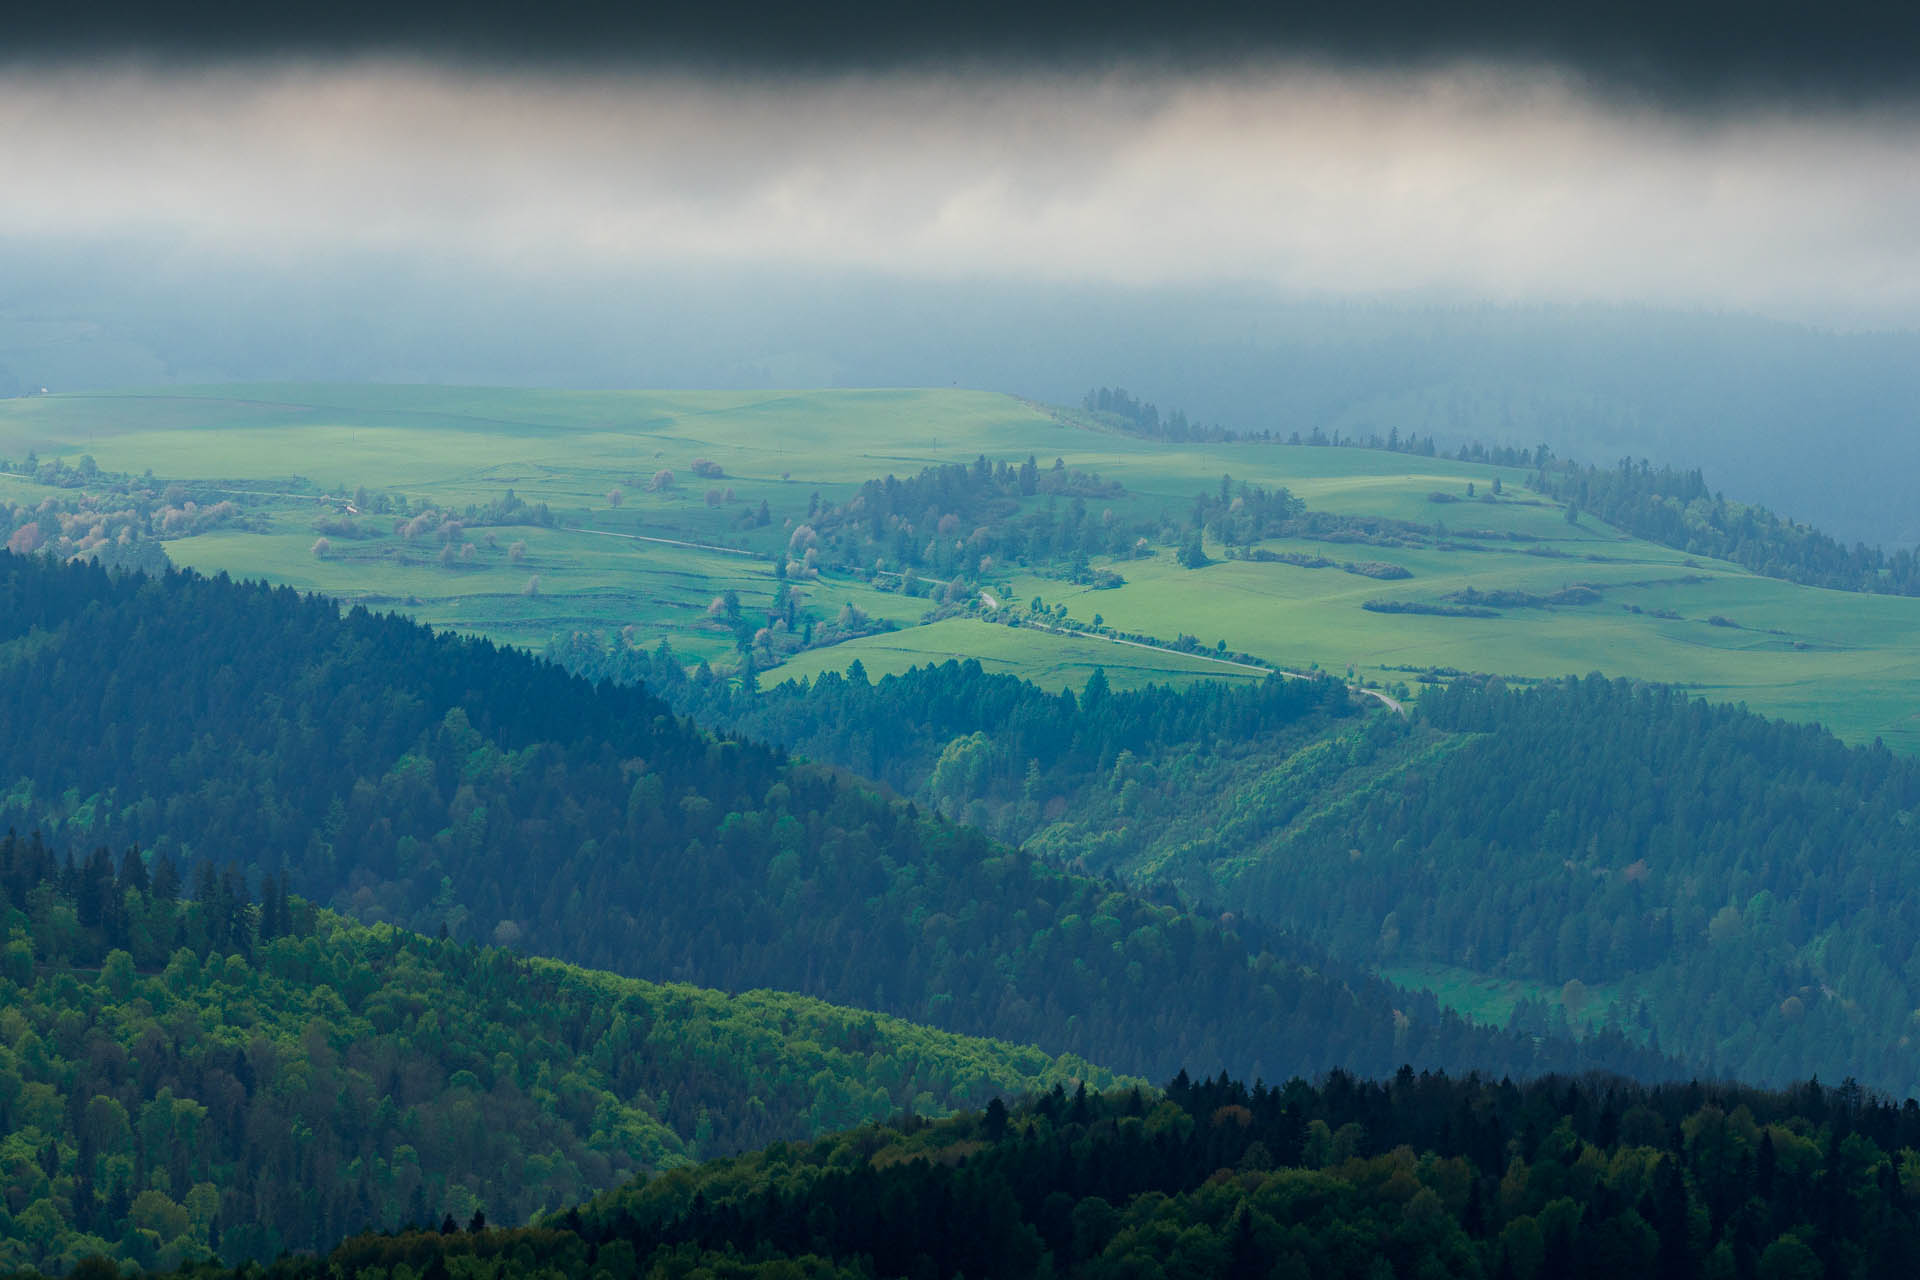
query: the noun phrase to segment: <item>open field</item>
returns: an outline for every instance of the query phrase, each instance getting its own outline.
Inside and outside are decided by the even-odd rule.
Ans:
[[[1098,592],[1028,576],[1012,584],[1017,598],[1041,593],[1083,622],[1098,612],[1108,624],[1127,631],[1172,630],[1163,620],[1179,618],[1178,630],[1286,665],[1354,669],[1360,677],[1389,680],[1396,668],[1436,666],[1536,678],[1596,671],[1672,681],[1767,713],[1824,723],[1856,741],[1878,736],[1911,752],[1920,744],[1920,600],[1819,590],[1767,579],[1718,562],[1689,562],[1678,552],[1620,539],[1608,546],[1604,562],[1546,559],[1503,546],[1464,554],[1422,549],[1353,549],[1412,571],[1411,579],[1382,582],[1332,569],[1303,569],[1290,564],[1232,561],[1187,571],[1166,556],[1123,564],[1127,586]],[[1361,605],[1377,599],[1433,603],[1458,590],[1523,591],[1543,596],[1573,585],[1592,586],[1600,598],[1583,605],[1501,608],[1495,619],[1371,612]],[[1296,542],[1290,549],[1328,553],[1326,547]]]
[[[1295,669],[1315,664],[1383,683],[1429,665],[1537,678],[1592,670],[1675,682],[1773,714],[1822,721],[1846,737],[1920,750],[1920,600],[1831,592],[1779,582],[1625,537],[1590,517],[1571,527],[1559,507],[1527,492],[1523,471],[1388,453],[1248,444],[1170,445],[1083,429],[1010,397],[964,391],[606,392],[274,385],[117,395],[41,397],[0,402],[0,457],[94,457],[103,469],[202,483],[207,500],[230,495],[262,532],[230,527],[166,543],[176,563],[280,581],[534,647],[565,630],[630,628],[637,644],[666,638],[690,656],[724,658],[733,637],[705,611],[727,589],[749,609],[772,599],[772,561],[814,501],[841,502],[865,480],[938,462],[1054,455],[1126,485],[1121,514],[1184,510],[1222,477],[1290,488],[1316,510],[1445,525],[1450,545],[1407,547],[1275,541],[1266,549],[1401,566],[1411,577],[1386,581],[1329,568],[1240,560],[1183,570],[1169,552],[1114,564],[1127,584],[1100,592],[1029,574],[995,579],[1011,600],[1067,604],[1072,619],[1170,639],[1182,632]],[[956,619],[805,653],[763,676],[770,681],[861,661],[874,676],[914,662],[966,656],[1055,685],[1080,683],[1095,664],[1123,683],[1232,673],[1202,660]],[[555,524],[468,528],[476,557],[451,566],[391,533],[392,518],[361,521],[372,537],[334,541],[328,559],[315,558],[313,520],[361,487],[455,510],[497,501],[508,491],[550,509]],[[1368,600],[1434,607],[1457,591],[1551,593],[1577,585],[1598,592],[1590,603],[1508,608],[1497,619],[1367,611]],[[802,586],[814,616],[829,617],[847,603],[910,629],[927,603],[831,576]],[[0,500],[29,505],[49,489],[0,476]],[[1497,502],[1465,498],[1470,481],[1484,494],[1497,473],[1506,495]],[[634,540],[636,536],[740,549],[752,555]],[[673,487],[649,491],[660,470],[674,471]],[[696,459],[721,468],[718,478],[693,474]]]
[[[798,655],[765,675],[763,680],[809,679],[825,670],[844,670],[857,659],[873,680],[919,665],[974,658],[988,671],[1018,675],[1050,689],[1081,689],[1096,668],[1103,669],[1114,688],[1130,688],[1191,678],[1256,679],[1265,678],[1238,665],[1200,657],[1115,644],[1099,638],[1063,635],[1031,627],[1012,628],[972,618],[951,618],[901,631],[870,636]]]
[[[1536,982],[1499,978],[1448,965],[1425,963],[1380,968],[1380,975],[1399,986],[1430,993],[1444,1006],[1481,1025],[1507,1027],[1516,1006],[1524,999],[1563,1008],[1563,989]],[[1582,1032],[1600,1029],[1630,994],[1617,984],[1599,984],[1585,988],[1585,1002],[1576,1009],[1567,1009],[1569,1023]]]

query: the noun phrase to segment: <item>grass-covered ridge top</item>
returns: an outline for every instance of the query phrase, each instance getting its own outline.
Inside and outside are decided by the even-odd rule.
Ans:
[[[1091,554],[1084,583],[1065,582],[1072,565],[998,563],[989,573],[997,600],[1068,609],[1070,627],[993,627],[967,616],[920,626],[932,603],[851,573],[828,572],[804,585],[800,614],[825,625],[851,607],[872,622],[846,644],[785,658],[807,675],[860,658],[874,672],[969,655],[1056,686],[1078,687],[1104,659],[1117,683],[1232,675],[1234,667],[1087,638],[1096,613],[1117,633],[1198,640],[1290,669],[1347,669],[1384,683],[1403,669],[1452,668],[1542,679],[1585,670],[1672,683],[1911,752],[1920,748],[1911,690],[1920,678],[1920,600],[1825,591],[1761,576],[1712,554],[1769,567],[1738,549],[1743,518],[1729,507],[1699,545],[1665,546],[1693,505],[1676,492],[1637,539],[1639,492],[1627,506],[1536,489],[1536,454],[1469,458],[1230,440],[1156,441],[1078,425],[1086,419],[988,393],[959,391],[589,392],[277,385],[0,402],[0,457],[61,459],[189,486],[164,546],[176,562],[315,589],[537,649],[575,629],[631,630],[645,648],[666,637],[690,659],[737,663],[735,644],[783,614],[772,566],[813,510],[847,505],[867,483],[945,465],[1064,462],[1124,491],[1084,503],[1093,528],[1181,529],[1222,480],[1300,498],[1320,524],[1296,537],[1263,537],[1225,560],[1226,539],[1245,537],[1247,520],[1208,512],[1204,569],[1182,568],[1180,542],[1151,537],[1153,556],[1123,560]],[[390,514],[315,555],[317,494],[351,497],[362,487],[405,495],[409,521],[431,509],[441,529],[514,493],[553,521],[469,527],[454,541],[395,533]],[[1468,590],[1548,599],[1576,585],[1600,593],[1597,603],[1500,611],[1501,617],[1448,616],[1449,597]],[[30,513],[71,490],[0,476],[0,502]],[[1301,566],[1327,560],[1404,570],[1390,594],[1363,575]],[[916,511],[903,515],[917,556],[935,536]],[[1624,522],[1610,527],[1590,510],[1568,524],[1566,497]],[[733,591],[741,617],[716,620],[708,610]],[[1382,596],[1422,611],[1384,613],[1363,608]],[[1072,517],[1072,499],[1060,499],[1053,540]],[[1038,518],[1046,504],[1036,494],[1018,519]],[[75,527],[83,541],[114,509]],[[893,529],[873,549],[892,560]]]
[[[139,858],[56,859],[36,841],[0,837],[0,1266],[63,1269],[91,1252],[150,1267],[213,1254],[235,1262],[330,1245],[340,1234],[484,1214],[503,1227],[672,1166],[913,1112],[933,1116],[1059,1083],[1111,1085],[1111,1072],[1025,1047],[956,1035],[783,992],[725,994],[681,984],[657,984],[350,921],[283,896],[271,882],[255,905],[236,876],[204,877],[190,900],[173,899],[172,865],[160,863],[157,886]]]

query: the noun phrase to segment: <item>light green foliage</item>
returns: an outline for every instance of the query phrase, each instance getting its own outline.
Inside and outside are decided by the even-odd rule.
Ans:
[[[310,935],[262,942],[253,955],[204,958],[182,947],[161,973],[134,973],[126,951],[111,951],[96,973],[47,964],[25,987],[0,980],[0,1203],[20,1207],[0,1239],[0,1271],[29,1266],[64,1270],[89,1251],[161,1268],[211,1254],[268,1259],[287,1248],[323,1246],[341,1231],[486,1214],[506,1226],[642,1174],[756,1145],[885,1119],[907,1109],[938,1116],[992,1097],[1083,1080],[1110,1087],[1113,1074],[1032,1048],[953,1035],[784,993],[728,995],[688,986],[651,984],[498,951],[455,946],[320,914]]]

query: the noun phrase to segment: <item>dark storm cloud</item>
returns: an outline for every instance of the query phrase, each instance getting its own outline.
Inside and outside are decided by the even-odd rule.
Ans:
[[[539,4],[488,0],[286,0],[99,0],[88,5],[44,0],[12,15],[0,47],[28,60],[125,54],[193,58],[386,54],[514,63],[662,63],[785,73],[890,70],[967,60],[1029,67],[1151,61],[1196,68],[1283,56],[1379,69],[1491,60],[1556,65],[1605,86],[1679,102],[1766,98],[1850,102],[1913,96],[1920,81],[1920,5],[1882,0],[1832,0],[1819,4],[1758,0],[1632,0],[1628,3],[1555,4],[1510,0],[1317,0],[1211,0],[1057,4],[822,0],[808,5],[759,0],[669,6],[621,0],[554,0]]]

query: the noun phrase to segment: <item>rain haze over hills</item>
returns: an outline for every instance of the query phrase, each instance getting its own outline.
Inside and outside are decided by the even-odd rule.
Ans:
[[[1915,463],[1920,257],[1912,14],[1869,4],[1812,14],[1639,6],[1577,16],[1475,5],[1443,17],[1414,5],[1343,6],[1340,16],[1208,4],[1189,11],[985,8],[914,18],[881,6],[659,10],[287,6],[270,18],[217,6],[125,6],[27,21],[0,85],[0,157],[16,180],[0,213],[0,391],[279,378],[601,386],[972,385],[1059,402],[1109,383],[1240,431],[1382,428],[1532,445],[1605,463],[1626,454],[1707,468],[1711,481],[1851,538],[1910,544],[1920,522],[1892,484]]]

